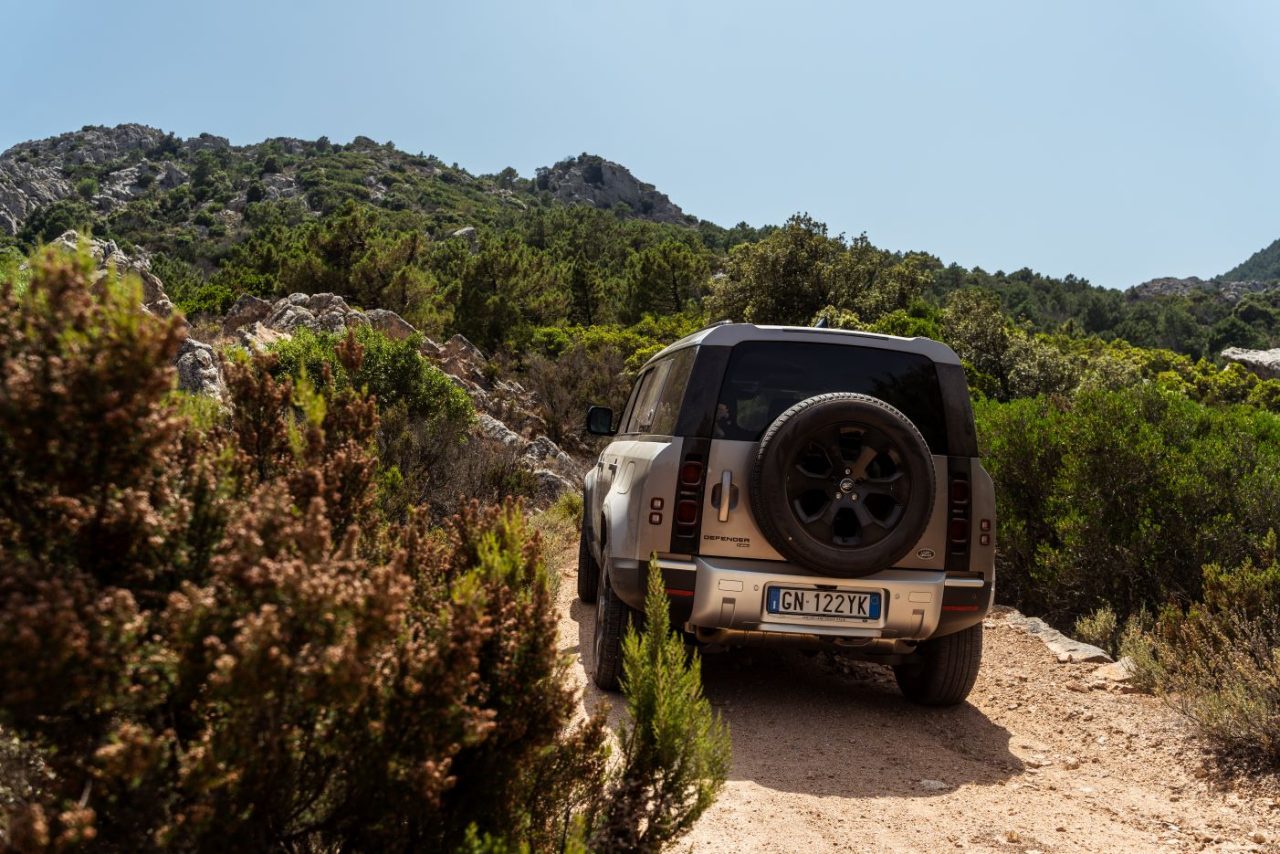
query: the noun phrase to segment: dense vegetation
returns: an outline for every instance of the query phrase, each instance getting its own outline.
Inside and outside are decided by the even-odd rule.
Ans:
[[[301,338],[285,353],[228,361],[228,407],[174,392],[171,365],[182,326],[138,311],[138,293],[109,279],[93,288],[88,260],[50,253],[21,292],[5,281],[0,299],[0,517],[0,725],[21,736],[20,761],[5,761],[0,840],[17,851],[94,845],[111,850],[185,849],[545,850],[633,841],[634,850],[655,850],[688,829],[724,779],[727,741],[677,640],[657,617],[626,649],[627,686],[634,721],[620,763],[608,763],[603,714],[574,724],[577,707],[557,645],[552,581],[519,506],[468,507],[442,529],[417,510],[390,520],[379,497],[378,408],[367,389],[381,386],[392,404],[441,424],[466,416],[467,408],[402,351],[364,335],[336,341]],[[665,594],[657,587],[650,610],[666,612]]]

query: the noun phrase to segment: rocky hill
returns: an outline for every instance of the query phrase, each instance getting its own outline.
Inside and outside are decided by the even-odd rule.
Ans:
[[[25,230],[29,239],[51,240],[68,227],[127,219],[135,231],[140,223],[157,231],[194,226],[201,237],[226,235],[242,225],[245,208],[253,202],[297,198],[310,213],[325,213],[352,199],[393,209],[439,213],[441,228],[455,228],[493,221],[504,212],[551,204],[585,204],[614,210],[623,216],[675,224],[697,224],[667,197],[618,164],[587,154],[538,170],[537,180],[521,178],[512,168],[495,175],[474,175],[431,156],[414,155],[361,136],[345,145],[278,137],[252,145],[234,146],[227,139],[205,133],[187,140],[145,125],[126,124],[111,128],[93,127],[47,139],[22,143],[0,154],[0,234],[19,235]]]
[[[593,155],[584,153],[578,157],[564,160],[551,167],[538,169],[535,181],[538,188],[551,191],[557,200],[567,203],[587,203],[599,208],[616,209],[621,205],[628,211],[651,220],[675,224],[696,223],[696,219],[687,215],[664,194],[656,190],[653,185],[639,181],[626,167]]]
[[[1237,302],[1246,295],[1262,293],[1280,289],[1280,282],[1263,280],[1205,280],[1194,276],[1184,278],[1166,277],[1149,280],[1133,287],[1127,292],[1127,296],[1133,299],[1149,299],[1157,297],[1191,297],[1197,295],[1206,295],[1231,303]]]
[[[1258,279],[1280,284],[1280,239],[1277,240],[1255,253],[1242,263],[1218,278],[1226,280]]]

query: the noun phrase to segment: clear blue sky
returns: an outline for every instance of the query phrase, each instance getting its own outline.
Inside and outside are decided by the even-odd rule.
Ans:
[[[209,2],[6,0],[0,16],[8,35],[0,67],[0,147],[89,125],[138,121],[188,136],[207,130],[243,144],[278,135],[346,141],[358,133],[486,173],[511,165],[523,173],[585,150],[622,162],[692,213],[725,225],[777,223],[802,210],[851,235],[865,230],[878,246],[929,251],[967,266],[1076,275],[1121,288],[1156,275],[1218,274],[1280,236],[1280,4],[1269,2],[948,2],[879,3],[710,0],[623,2],[240,0]]]

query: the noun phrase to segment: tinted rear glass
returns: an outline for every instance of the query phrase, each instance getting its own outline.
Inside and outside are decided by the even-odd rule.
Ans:
[[[833,392],[857,392],[877,397],[901,411],[917,426],[933,454],[948,454],[946,424],[939,383],[933,361],[922,355],[877,348],[817,343],[787,342],[747,342],[734,347],[720,392],[714,437],[756,442],[776,417],[796,403],[816,395]]]

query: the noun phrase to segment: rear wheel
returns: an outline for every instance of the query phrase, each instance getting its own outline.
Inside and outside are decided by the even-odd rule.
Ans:
[[[588,604],[596,602],[600,577],[600,568],[591,553],[585,508],[580,530],[580,542],[577,573],[577,586],[578,596],[581,601]]]
[[[909,699],[920,704],[937,706],[954,705],[964,701],[974,685],[980,668],[982,649],[982,623],[956,633],[925,641],[920,646],[914,661],[894,667],[895,677],[902,692]]]
[[[622,642],[634,616],[634,611],[616,595],[608,578],[607,557],[599,575],[596,616],[593,638],[594,664],[593,681],[600,688],[611,691],[618,690],[623,670]]]

